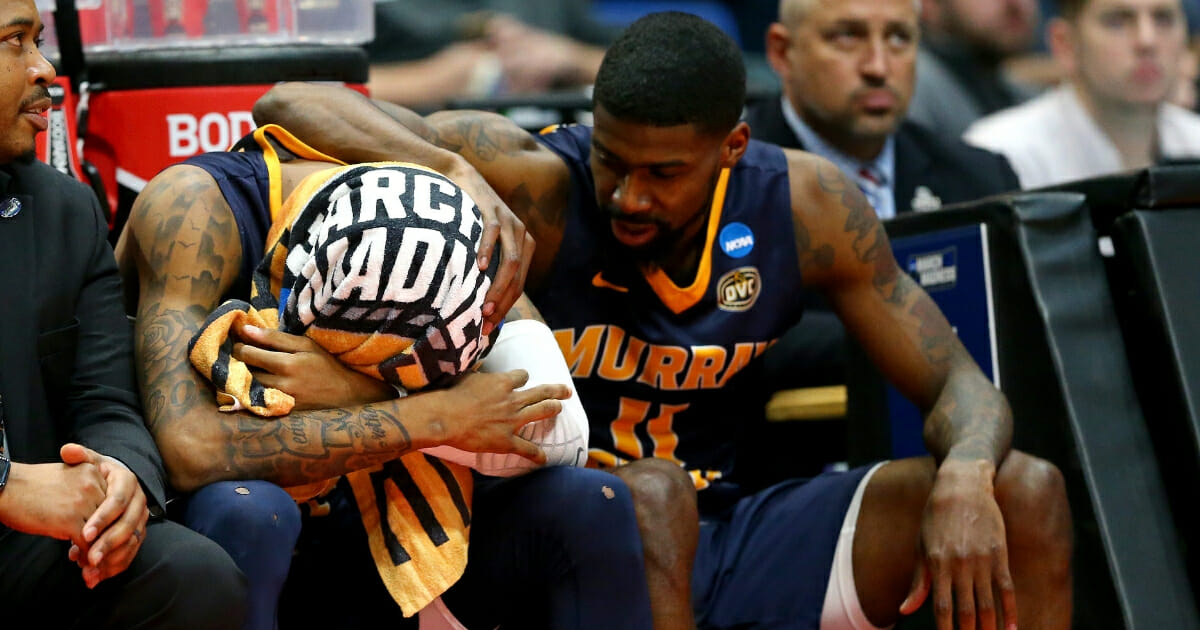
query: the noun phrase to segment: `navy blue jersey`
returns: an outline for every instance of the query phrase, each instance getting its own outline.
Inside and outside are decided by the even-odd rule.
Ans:
[[[196,155],[181,162],[205,170],[216,182],[234,217],[240,235],[242,258],[237,280],[223,300],[231,298],[246,299],[250,294],[250,283],[254,270],[263,258],[268,232],[282,205],[282,186],[279,166],[281,162],[296,158],[328,162],[338,165],[344,164],[305,145],[285,130],[275,125],[264,125],[243,138],[228,152],[218,152]]]
[[[538,140],[565,159],[573,178],[564,238],[544,289],[530,295],[552,329],[566,357],[591,424],[591,460],[604,467],[650,456],[676,461],[689,470],[698,489],[729,480],[733,465],[734,441],[747,417],[762,417],[761,398],[749,382],[745,388],[733,377],[760,362],[755,359],[800,318],[802,290],[791,208],[787,162],[781,148],[752,140],[738,165],[721,173],[712,200],[702,256],[693,283],[680,288],[659,268],[631,261],[611,234],[609,221],[596,202],[589,161],[591,128],[568,125],[543,134]]]

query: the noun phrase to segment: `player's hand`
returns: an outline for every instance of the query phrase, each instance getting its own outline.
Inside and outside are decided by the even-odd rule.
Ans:
[[[489,373],[474,372],[467,374],[451,388],[432,392],[427,395],[440,397],[439,417],[444,418],[444,435],[440,443],[470,452],[502,453],[515,453],[540,465],[545,463],[546,456],[540,447],[514,433],[525,424],[557,416],[563,407],[559,401],[571,397],[569,386],[558,384],[545,384],[518,391],[528,381],[528,373],[521,369],[507,372]]]
[[[1017,626],[1016,596],[1008,565],[1005,528],[1002,515],[994,496],[994,468],[990,462],[948,458],[940,466],[926,507],[921,530],[922,562],[918,562],[911,589],[900,610],[905,615],[915,612],[932,589],[934,612],[938,630],[952,630],[956,627],[969,628],[1016,630]]]
[[[107,482],[100,468],[93,461],[67,462],[76,459],[77,450],[89,450],[77,444],[66,444],[60,450],[64,463],[26,464],[12,463],[8,482],[3,494],[5,505],[2,515],[4,524],[12,529],[30,534],[71,541],[77,544],[86,545],[83,533],[85,524],[105,499]]]
[[[106,495],[104,500],[88,518],[82,529],[83,544],[74,543],[68,554],[70,559],[80,565],[84,581],[88,588],[93,588],[101,581],[118,574],[128,567],[143,543],[149,514],[146,497],[135,475],[119,461],[78,445],[70,444],[63,447],[61,453],[64,463],[75,465],[89,464],[95,466],[104,476],[106,483]]]
[[[294,410],[326,409],[349,407],[392,399],[397,395],[395,389],[389,384],[349,368],[310,338],[252,326],[244,326],[238,330],[239,343],[235,343],[231,356],[257,369],[254,377],[265,386],[280,390],[296,398]]]
[[[533,239],[527,232],[524,224],[500,198],[486,181],[470,164],[463,160],[460,167],[446,174],[472,198],[481,212],[484,228],[479,247],[478,262],[480,270],[487,270],[490,265],[497,239],[501,246],[499,263],[484,301],[483,312],[485,319],[483,334],[488,335],[493,328],[502,322],[506,313],[523,292],[526,277],[535,247]]]

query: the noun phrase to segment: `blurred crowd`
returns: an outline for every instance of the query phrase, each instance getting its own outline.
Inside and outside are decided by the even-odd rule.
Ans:
[[[1200,2],[1193,0],[920,0],[912,2],[833,3],[816,0],[683,1],[449,0],[432,4],[401,0],[376,0],[376,39],[367,47],[371,62],[370,86],[373,96],[427,112],[465,101],[585,90],[594,77],[605,46],[624,25],[644,13],[673,8],[702,15],[728,32],[743,48],[748,72],[750,106],[788,94],[797,117],[843,154],[855,138],[837,139],[837,121],[826,121],[805,102],[835,99],[834,92],[882,89],[897,100],[879,113],[861,112],[864,121],[881,121],[889,135],[905,119],[945,139],[966,141],[1006,156],[1026,189],[1105,171],[1139,167],[1200,152],[1200,124],[1180,112],[1198,108]],[[829,72],[830,57],[797,58],[813,50],[798,38],[772,51],[772,29],[782,25],[784,33],[812,23],[780,13],[791,9],[860,32],[830,35],[816,27],[802,36],[825,42],[852,66],[838,82],[789,94],[788,80],[798,85]],[[891,23],[912,27],[898,47]],[[846,102],[843,115],[853,117],[862,104]],[[923,207],[939,195],[931,189]]]

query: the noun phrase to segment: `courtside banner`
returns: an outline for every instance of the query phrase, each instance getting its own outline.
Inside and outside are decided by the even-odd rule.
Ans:
[[[110,208],[118,208],[118,185],[136,193],[160,170],[199,153],[225,151],[235,142],[255,128],[251,112],[255,101],[271,88],[272,84],[207,86],[97,91],[89,95],[88,126],[84,144],[84,157],[96,167],[103,180]],[[365,93],[365,87],[356,84],[349,86]]]
[[[982,223],[895,239],[890,242],[897,262],[932,298],[944,314],[965,347],[989,379],[999,387],[999,368],[997,360],[995,318],[992,297],[987,225]],[[927,454],[922,437],[923,419],[918,409],[892,386],[887,385],[887,406],[890,420],[892,455],[897,458]]]

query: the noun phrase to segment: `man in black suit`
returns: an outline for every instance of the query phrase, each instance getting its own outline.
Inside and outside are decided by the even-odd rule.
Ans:
[[[130,328],[124,315],[118,274],[97,200],[90,190],[33,158],[34,136],[47,127],[48,88],[55,71],[38,50],[42,26],[33,0],[0,0],[0,113],[0,162],[0,251],[4,252],[4,271],[0,276],[0,451],[0,621],[6,627],[70,628],[85,622],[105,628],[220,628],[244,615],[243,576],[216,544],[178,525],[157,519],[165,502],[162,462],[139,411],[133,368]]]
[[[1004,157],[946,138],[904,119],[913,90],[919,27],[916,3],[912,0],[783,0],[779,22],[773,23],[766,34],[768,60],[781,79],[783,98],[770,98],[748,107],[745,117],[755,138],[813,152],[833,160],[865,189],[882,220],[910,210],[935,210],[944,205],[1020,188],[1019,182]]]
[[[946,138],[904,119],[914,88],[920,11],[916,0],[782,0],[779,18],[766,33],[766,57],[781,80],[783,95],[749,105],[744,116],[754,138],[813,152],[833,162],[859,185],[884,221],[904,212],[936,210],[946,205],[1020,188],[1018,180],[1004,157]],[[789,332],[766,356],[768,383],[773,388],[818,386],[844,382],[846,362],[843,327],[827,306],[815,300],[809,304],[803,323]]]

